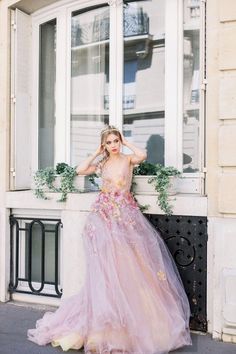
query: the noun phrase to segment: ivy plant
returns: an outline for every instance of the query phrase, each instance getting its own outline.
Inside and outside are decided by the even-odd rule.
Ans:
[[[73,192],[78,192],[80,191],[76,188],[75,187],[73,183],[74,182],[74,178],[77,174],[76,171],[76,167],[66,166],[61,174],[60,174],[62,178],[61,179],[61,183],[60,188],[61,196],[59,200],[59,201],[63,202],[66,201],[67,197],[67,194]]]
[[[61,193],[61,195],[58,201],[62,202],[66,201],[68,193],[75,192],[83,192],[74,187],[74,179],[76,175],[76,167],[72,167],[65,163],[57,163],[56,168],[48,167],[44,169],[40,169],[34,174],[35,186],[35,194],[37,198],[50,199],[45,195],[44,188],[46,187],[51,191]],[[171,183],[170,176],[180,176],[180,172],[174,167],[165,167],[159,164],[153,164],[145,161],[134,168],[133,177],[139,175],[148,176],[146,175],[152,176],[148,179],[148,183],[152,183],[157,193],[157,202],[163,212],[168,215],[171,215],[173,211],[169,201],[168,190]],[[99,186],[94,179],[99,176],[93,174],[88,177],[90,182],[99,189]],[[53,185],[57,176],[61,176],[61,182],[59,187],[57,188]],[[146,211],[150,207],[147,205],[139,205],[141,211]],[[133,191],[135,183],[133,179],[131,191],[136,201],[135,195]]]
[[[153,164],[145,161],[140,164],[136,167],[134,169],[133,175],[153,176],[148,179],[148,183],[153,184],[155,189],[157,193],[157,202],[162,211],[167,215],[171,215],[173,212],[173,206],[170,204],[169,199],[168,190],[171,184],[171,180],[170,177],[175,176],[179,177],[182,174],[177,169],[171,166],[167,167],[163,166],[160,164]]]
[[[48,187],[49,190],[56,191],[56,189],[53,184],[54,180],[55,182],[56,176],[55,169],[51,167],[48,167],[44,169],[39,169],[34,175],[35,186],[35,190],[34,192],[37,198],[48,199],[43,191],[44,187]]]
[[[66,201],[68,193],[73,192],[81,192],[74,186],[73,182],[76,175],[76,167],[72,167],[65,163],[57,163],[56,168],[48,167],[44,169],[40,169],[36,172],[34,176],[35,186],[35,193],[36,197],[45,199],[49,199],[45,194],[44,187],[47,187],[50,191],[57,192],[61,193],[60,199],[58,201],[62,202]],[[57,176],[61,176],[61,183],[59,188],[56,188],[53,183],[54,183]]]

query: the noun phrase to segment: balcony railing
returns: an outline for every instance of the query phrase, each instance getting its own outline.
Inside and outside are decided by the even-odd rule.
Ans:
[[[110,29],[110,24],[109,11],[106,10],[103,14],[96,16],[94,21],[80,25],[78,18],[72,18],[72,26],[71,33],[72,43],[72,47],[75,47],[87,44],[99,42],[108,40],[110,36],[109,27]],[[144,35],[149,33],[149,19],[148,15],[144,12],[142,8],[134,9],[135,8],[124,7],[124,16],[123,29],[124,37],[136,36],[140,35]]]

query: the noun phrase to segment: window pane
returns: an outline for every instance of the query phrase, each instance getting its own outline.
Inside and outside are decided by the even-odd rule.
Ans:
[[[43,168],[54,165],[54,149],[55,115],[55,94],[56,72],[56,19],[40,25],[40,34],[39,57],[39,101],[38,105],[39,121],[39,144],[38,148],[39,154],[39,168]]]
[[[200,93],[199,89],[200,83],[200,58],[199,49],[200,19],[200,0],[184,0],[184,79],[183,77],[184,85],[184,105],[183,109],[184,113],[183,118],[183,172],[195,172],[199,170],[199,107]]]
[[[103,126],[108,123],[108,114],[109,102],[108,98],[109,88],[109,6],[103,6],[84,13],[72,13],[71,42],[71,139],[71,165],[77,164],[95,150],[99,142],[99,133]]]
[[[55,234],[55,224],[46,224],[45,241],[45,258],[44,262],[45,266],[45,282],[51,282],[55,281],[55,261],[56,257],[55,252],[55,243],[56,239]],[[35,223],[32,229],[32,282],[41,282],[41,278],[42,276],[41,272],[42,262],[42,229],[39,225]],[[29,268],[29,235],[30,234],[26,233],[25,254],[25,266],[26,272]],[[58,238],[58,259],[60,259],[60,232]],[[58,263],[58,269],[60,273],[60,266]],[[26,277],[29,277],[29,274],[26,274]],[[60,274],[58,274],[59,280],[60,278]],[[25,225],[28,227],[28,224]]]
[[[148,153],[148,161],[154,163],[159,163],[164,164],[164,121],[165,113],[164,108],[165,46],[165,1],[161,0],[154,0],[150,1],[140,1],[127,3],[124,7],[124,69],[123,92],[123,111],[124,117],[123,126],[124,134],[126,138],[142,148],[146,148]]]

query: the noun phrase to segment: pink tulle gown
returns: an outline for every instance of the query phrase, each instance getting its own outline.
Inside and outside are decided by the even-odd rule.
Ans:
[[[163,354],[180,347],[192,344],[189,328],[189,320],[190,312],[188,300],[176,266],[161,236],[143,215],[139,209],[130,191],[132,176],[132,166],[127,155],[123,155],[118,171],[113,171],[105,165],[101,170],[102,187],[84,226],[83,238],[86,255],[86,278],[82,289],[78,294],[62,300],[60,307],[54,312],[47,312],[36,324],[36,328],[28,330],[28,338],[41,346],[50,343],[54,346],[60,346],[64,350],[84,348],[85,353],[114,354]]]

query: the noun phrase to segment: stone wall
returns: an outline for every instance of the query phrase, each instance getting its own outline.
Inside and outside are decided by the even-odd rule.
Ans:
[[[236,342],[236,259],[235,255],[236,243],[236,48],[235,44],[236,32],[236,0],[207,0],[207,76],[208,84],[207,91],[206,136],[207,178],[206,188],[208,199],[209,238],[208,243],[208,308],[209,330],[215,338]]]

